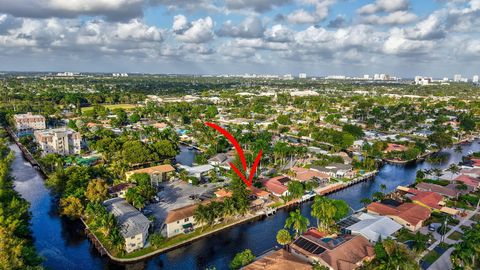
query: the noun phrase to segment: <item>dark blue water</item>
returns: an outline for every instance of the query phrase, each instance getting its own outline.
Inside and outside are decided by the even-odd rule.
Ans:
[[[205,238],[185,246],[139,263],[121,266],[112,263],[100,257],[85,238],[81,228],[78,224],[64,221],[54,212],[51,197],[36,170],[23,160],[16,145],[11,147],[18,153],[13,165],[14,176],[16,177],[16,188],[31,204],[31,210],[33,215],[32,227],[35,238],[35,243],[41,255],[45,257],[45,266],[52,269],[114,269],[118,268],[133,269],[201,269],[214,266],[218,269],[228,269],[228,264],[235,254],[247,248],[252,250],[257,256],[273,248],[277,245],[275,237],[278,230],[283,228],[286,217],[291,209],[280,210],[274,216],[246,223]],[[414,181],[416,170],[433,167],[425,161],[407,166],[384,165],[374,180],[361,183],[331,195],[328,197],[346,200],[352,208],[358,209],[362,206],[360,202],[361,198],[370,197],[375,192],[380,190],[380,185],[385,184],[388,191],[392,191],[399,185],[409,185]],[[471,151],[480,151],[480,144],[476,142],[469,144],[463,145],[463,153],[457,153],[450,149],[443,152],[449,155],[446,162],[432,166],[444,168],[453,162],[459,162],[462,156]],[[310,215],[311,201],[300,206],[302,213],[309,218],[312,226],[316,225],[314,219]]]

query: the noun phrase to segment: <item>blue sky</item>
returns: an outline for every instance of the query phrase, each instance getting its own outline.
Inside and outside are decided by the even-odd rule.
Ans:
[[[79,71],[214,74],[240,74],[247,73],[280,74],[304,72],[311,75],[330,75],[334,74],[355,75],[382,73],[403,77],[419,75],[451,77],[458,72],[469,77],[480,72],[480,67],[477,60],[480,55],[480,0],[224,0],[15,0],[0,0],[0,70],[45,71]]]

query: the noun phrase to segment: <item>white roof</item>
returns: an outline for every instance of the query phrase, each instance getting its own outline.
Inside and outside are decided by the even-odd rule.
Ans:
[[[402,228],[400,224],[385,216],[380,216],[363,213],[359,217],[360,221],[345,229],[352,231],[352,234],[360,234],[371,241],[376,242],[379,238],[384,239],[390,236]]]
[[[207,172],[215,168],[211,165],[201,165],[192,167],[184,165],[180,165],[179,167],[186,170],[189,174],[199,174]]]

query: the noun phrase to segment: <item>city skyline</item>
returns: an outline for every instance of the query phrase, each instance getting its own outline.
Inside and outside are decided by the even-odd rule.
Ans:
[[[194,74],[241,74],[246,73],[269,74],[294,74],[305,73],[311,76],[342,74],[349,76],[382,73],[411,79],[416,75],[453,78],[456,73],[470,79],[480,72],[480,65],[474,61],[480,54],[479,28],[480,22],[480,0],[463,0],[449,1],[435,0],[417,1],[399,0],[353,1],[319,0],[232,0],[172,1],[168,0],[146,1],[141,0],[103,1],[80,0],[65,2],[49,0],[39,1],[22,0],[11,2],[3,0],[0,6],[0,70],[13,71],[131,72]]]

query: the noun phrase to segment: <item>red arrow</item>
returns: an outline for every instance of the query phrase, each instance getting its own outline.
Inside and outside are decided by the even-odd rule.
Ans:
[[[245,156],[243,150],[235,138],[227,131],[214,123],[206,122],[205,125],[213,128],[218,131],[226,137],[232,144],[235,148],[240,158],[242,165],[244,173],[247,171],[247,165]],[[248,181],[246,176],[231,162],[229,164],[236,173],[242,180],[247,186],[251,186],[256,169],[260,161],[262,153],[262,150],[260,150],[250,170]]]

